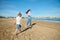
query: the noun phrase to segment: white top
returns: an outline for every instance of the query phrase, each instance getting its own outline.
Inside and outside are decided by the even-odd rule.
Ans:
[[[27,15],[31,15],[30,12],[30,10]]]
[[[16,16],[16,24],[20,24],[21,18],[19,15],[17,18]]]

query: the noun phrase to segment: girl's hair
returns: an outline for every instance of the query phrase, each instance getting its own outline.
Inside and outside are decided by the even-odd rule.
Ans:
[[[22,15],[19,11],[18,16],[20,16],[21,18]]]
[[[27,15],[30,10],[29,8],[26,12]]]

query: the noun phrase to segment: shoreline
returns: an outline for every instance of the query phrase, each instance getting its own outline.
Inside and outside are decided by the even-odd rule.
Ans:
[[[33,20],[36,21],[48,22],[60,23],[60,21],[49,20],[43,19],[32,19],[33,22]],[[16,19],[14,18],[0,18],[1,19]],[[22,18],[23,20],[27,20],[28,19]]]
[[[48,22],[59,23],[60,23],[60,21],[56,21],[46,20],[34,20],[37,21]]]

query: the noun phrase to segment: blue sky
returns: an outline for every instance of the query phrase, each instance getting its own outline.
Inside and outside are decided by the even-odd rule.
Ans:
[[[27,16],[26,15],[25,13],[27,9],[31,9],[31,15],[33,16],[37,16],[35,17],[40,16],[60,16],[60,10],[59,12],[60,8],[60,1],[58,0],[0,0],[0,15],[5,16],[17,16],[18,12],[21,12],[23,16]]]

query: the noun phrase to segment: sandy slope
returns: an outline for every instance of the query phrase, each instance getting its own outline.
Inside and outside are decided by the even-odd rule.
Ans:
[[[27,22],[24,20],[22,20],[22,27],[21,28],[22,32],[17,35],[19,36],[14,36],[14,39],[12,40],[60,40],[60,23],[55,23],[49,22],[35,21],[32,22],[33,27],[32,28],[28,28],[25,23]],[[11,40],[12,38],[12,33],[15,31],[16,25],[14,25],[14,23],[15,19],[9,18],[11,19],[1,18],[0,19],[0,40]]]

